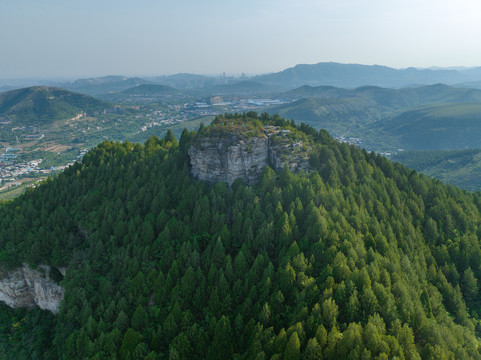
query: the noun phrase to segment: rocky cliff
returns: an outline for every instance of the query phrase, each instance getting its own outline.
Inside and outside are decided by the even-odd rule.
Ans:
[[[308,151],[303,147],[302,143],[293,141],[278,133],[267,133],[248,136],[234,131],[227,135],[219,136],[212,132],[207,135],[200,134],[188,151],[191,163],[191,173],[194,178],[208,182],[226,181],[230,186],[238,178],[242,178],[249,184],[256,182],[259,178],[264,168],[269,164],[277,171],[282,170],[286,163],[292,172],[308,168]]]
[[[60,303],[64,295],[64,289],[49,277],[50,269],[48,266],[39,266],[39,270],[33,270],[25,264],[20,268],[0,274],[0,300],[12,308],[24,307],[22,308],[32,308],[37,306],[42,309],[50,311],[55,314],[58,312]]]

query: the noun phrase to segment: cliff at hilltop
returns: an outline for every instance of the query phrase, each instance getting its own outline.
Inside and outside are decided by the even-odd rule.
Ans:
[[[282,170],[286,164],[292,172],[308,169],[308,147],[301,142],[293,138],[288,130],[283,130],[277,127],[270,127],[262,128],[250,126],[246,127],[238,126],[242,124],[232,122],[228,125],[224,123],[214,123],[208,131],[200,132],[188,151],[190,157],[192,177],[207,182],[215,182],[224,181],[230,185],[239,177],[249,184],[255,183],[259,178],[264,168],[269,165],[276,171]]]

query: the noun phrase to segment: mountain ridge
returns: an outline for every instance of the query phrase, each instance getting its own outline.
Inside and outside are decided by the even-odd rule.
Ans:
[[[481,77],[476,70],[461,72],[454,70],[435,70],[408,68],[404,69],[396,69],[385,66],[377,65],[346,64],[331,62],[322,62],[315,64],[299,64],[276,73],[255,76],[252,80],[284,87],[285,88],[293,88],[304,85],[327,85],[351,88],[368,85],[397,88],[418,84],[424,85],[438,83],[454,84],[469,80],[472,76]]]
[[[109,104],[86,95],[72,92],[60,88],[40,86],[34,86],[0,93],[0,117],[5,121],[12,121],[21,125],[35,125],[75,116],[82,112],[89,112],[102,110],[112,106]]]

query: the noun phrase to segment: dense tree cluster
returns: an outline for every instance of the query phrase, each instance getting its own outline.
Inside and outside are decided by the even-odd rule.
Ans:
[[[478,236],[481,222],[481,197],[435,181],[377,155],[334,141],[327,133],[264,114],[247,113],[244,117],[228,115],[238,120],[280,125],[308,138],[312,147],[310,172],[292,175],[287,168],[278,174],[268,167],[255,187],[238,180],[230,187],[223,183],[209,185],[190,179],[187,149],[197,134],[184,131],[178,143],[170,132],[162,139],[152,137],[144,144],[103,142],[62,174],[0,208],[0,261],[4,271],[21,263],[67,266],[67,274],[60,282],[67,289],[57,317],[38,310],[29,311],[0,308],[0,351],[6,358],[29,359],[351,359],[479,359],[481,252]]]

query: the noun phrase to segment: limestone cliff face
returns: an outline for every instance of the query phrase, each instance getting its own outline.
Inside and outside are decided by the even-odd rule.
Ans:
[[[48,266],[39,266],[39,270],[33,270],[24,263],[23,267],[0,274],[0,300],[12,308],[24,307],[22,308],[32,308],[37,306],[42,309],[50,311],[55,314],[58,312],[60,303],[64,296],[64,289],[48,277],[50,269]]]
[[[191,160],[192,170],[192,175],[197,179],[209,182],[225,181],[230,185],[238,178],[242,178],[248,183],[252,183],[257,180],[263,168],[267,165],[268,153],[268,140],[267,136],[241,139],[234,134],[230,137],[203,137],[194,145],[189,148],[188,152]]]
[[[201,136],[188,150],[191,162],[191,173],[194,178],[208,182],[226,181],[230,186],[238,178],[242,178],[249,184],[255,183],[259,178],[264,168],[270,163],[276,171],[282,170],[286,163],[292,171],[307,169],[308,159],[307,151],[300,156],[296,150],[301,144],[296,145],[283,140],[281,136],[275,135],[276,141],[272,135],[259,135],[251,138],[239,136],[235,132],[228,136]]]

